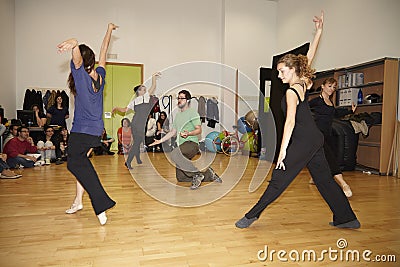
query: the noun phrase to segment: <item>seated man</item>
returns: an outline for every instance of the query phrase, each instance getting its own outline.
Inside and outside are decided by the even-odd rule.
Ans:
[[[37,148],[34,143],[32,138],[29,136],[29,132],[28,128],[24,126],[20,126],[17,131],[18,133],[18,137],[13,138],[9,141],[7,143],[4,147],[3,153],[7,154],[7,164],[12,168],[17,168],[18,165],[28,168],[34,167],[34,165],[37,160],[34,156],[26,155],[28,153],[37,153]]]
[[[214,181],[222,184],[222,179],[218,176],[210,166],[206,168],[206,170],[202,172],[190,161],[199,153],[199,145],[198,136],[202,132],[200,116],[194,109],[190,108],[190,103],[191,95],[189,91],[185,90],[181,90],[178,94],[178,105],[179,111],[176,115],[170,132],[160,139],[153,142],[150,146],[158,145],[168,140],[174,136],[177,136],[177,142],[179,146],[173,149],[171,153],[171,158],[176,166],[176,177],[179,182],[192,182],[192,186],[190,188],[193,190],[198,188],[204,180],[205,182]]]
[[[7,155],[2,153],[0,153],[0,178],[9,179],[13,179],[21,177],[22,175],[14,173],[14,172],[10,170],[10,168],[6,162],[7,158]]]
[[[5,138],[3,144],[3,148],[7,143],[7,142],[11,140],[13,138],[18,136],[18,132],[17,131],[18,127],[20,127],[20,125],[11,124],[9,128],[9,132],[7,136]]]
[[[39,140],[37,143],[37,148],[41,155],[41,159],[43,164],[49,165],[51,161],[52,162],[56,162],[56,164],[62,164],[63,162],[61,159],[61,154],[60,143],[58,139],[54,134],[54,129],[50,126],[45,125],[44,130],[45,134],[44,137],[39,138]]]

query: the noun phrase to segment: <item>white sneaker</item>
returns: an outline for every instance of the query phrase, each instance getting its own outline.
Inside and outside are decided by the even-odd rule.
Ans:
[[[36,161],[34,164],[34,166],[42,166],[43,165],[41,161]]]
[[[97,215],[98,218],[101,225],[105,225],[107,221],[106,213],[104,212],[100,213],[102,214]]]

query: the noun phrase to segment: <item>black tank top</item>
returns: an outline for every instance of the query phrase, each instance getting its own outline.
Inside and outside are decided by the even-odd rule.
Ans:
[[[316,125],[305,96],[304,100],[301,100],[301,98],[297,91],[293,88],[289,88],[288,90],[292,90],[296,93],[299,102],[296,108],[295,123],[291,138],[290,143],[294,142],[304,144],[304,149],[307,150],[309,149],[314,150],[319,148],[323,146],[324,141],[323,136],[321,132]],[[284,96],[281,103],[281,106],[286,118],[287,107],[286,96]]]

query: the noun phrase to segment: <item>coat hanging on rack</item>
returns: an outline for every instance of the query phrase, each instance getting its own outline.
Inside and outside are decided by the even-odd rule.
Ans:
[[[206,100],[204,96],[200,96],[198,102],[198,112],[202,123],[205,123],[206,117]]]
[[[207,126],[213,128],[215,128],[216,123],[219,123],[219,114],[218,101],[215,97],[211,97],[213,98],[207,100],[207,119],[208,123]]]

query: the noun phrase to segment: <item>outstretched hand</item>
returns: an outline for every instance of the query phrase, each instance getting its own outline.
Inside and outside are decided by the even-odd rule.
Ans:
[[[357,108],[357,103],[356,105],[353,101],[352,104],[352,112],[354,113]]]
[[[148,145],[151,147],[152,146],[158,145],[162,143],[160,138],[159,140],[155,139],[154,139],[154,142]]]
[[[152,75],[153,79],[157,79],[161,78],[161,72],[156,72]]]
[[[108,26],[109,29],[114,30],[118,29],[120,27],[118,26],[113,23],[109,23]]]
[[[314,16],[313,21],[315,24],[316,30],[321,30],[323,29],[324,13],[325,12],[321,11],[321,15],[320,17],[316,16]]]
[[[281,151],[278,157],[277,162],[275,169],[279,169],[286,170],[285,165],[283,161],[286,157],[286,151]]]
[[[61,43],[57,45],[58,51],[58,53],[62,53],[71,50],[78,45],[78,43],[77,39],[73,38],[66,40]]]

